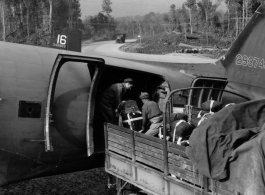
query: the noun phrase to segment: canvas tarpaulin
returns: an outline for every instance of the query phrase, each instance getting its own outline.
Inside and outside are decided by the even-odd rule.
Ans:
[[[201,174],[213,179],[225,181],[231,185],[240,189],[249,194],[265,194],[265,173],[264,169],[265,147],[265,127],[263,126],[265,121],[265,100],[259,100],[255,101],[251,101],[224,108],[204,122],[194,130],[189,140],[190,146],[185,149],[188,156],[197,167]]]

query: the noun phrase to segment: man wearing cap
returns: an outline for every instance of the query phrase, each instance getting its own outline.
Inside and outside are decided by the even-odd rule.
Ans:
[[[143,132],[147,131],[146,132],[145,134],[153,136],[159,133],[159,128],[162,124],[162,120],[163,120],[161,109],[160,111],[159,106],[156,102],[150,100],[149,95],[147,92],[142,92],[139,96],[143,103],[142,111],[142,115],[143,119],[142,128]],[[149,121],[151,124],[150,128],[148,129],[147,130],[147,125]]]
[[[113,84],[104,91],[101,95],[99,101],[99,109],[101,113],[105,119],[106,122],[114,124],[117,124],[116,115],[116,111],[118,107],[119,104],[124,100],[125,100],[125,96],[132,87],[133,85],[133,80],[130,78],[126,78],[123,83],[119,83]]]

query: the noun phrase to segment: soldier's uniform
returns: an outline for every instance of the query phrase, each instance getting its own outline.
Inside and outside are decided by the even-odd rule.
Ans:
[[[98,106],[101,113],[105,119],[106,122],[114,124],[117,124],[116,115],[115,111],[120,103],[123,101],[127,90],[126,89],[124,85],[125,82],[133,82],[133,80],[131,79],[126,79],[125,78],[124,83],[117,83],[112,85],[105,90],[101,95],[98,104],[100,106]]]
[[[142,127],[143,132],[147,131],[146,132],[145,134],[153,136],[157,134],[159,132],[159,128],[162,124],[163,118],[161,110],[160,111],[159,106],[156,102],[149,100],[149,94],[145,92],[142,92],[140,96],[141,99],[146,99],[146,101],[143,106],[142,109],[143,124]],[[147,129],[147,125],[149,121],[151,124],[149,129]]]

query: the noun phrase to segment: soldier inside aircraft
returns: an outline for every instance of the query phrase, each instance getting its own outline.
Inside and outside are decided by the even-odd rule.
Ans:
[[[117,124],[117,116],[116,118],[117,109],[120,103],[125,100],[128,100],[129,96],[130,90],[133,86],[133,80],[130,78],[126,78],[123,83],[119,83],[113,84],[103,91],[103,92],[100,97],[98,104],[100,112],[104,118],[106,122],[114,124]]]

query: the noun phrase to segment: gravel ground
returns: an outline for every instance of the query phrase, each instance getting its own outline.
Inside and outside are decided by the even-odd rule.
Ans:
[[[108,189],[107,184],[107,175],[103,168],[97,168],[90,170],[77,172],[47,177],[44,177],[25,181],[8,185],[0,188],[0,195],[67,195],[109,195],[113,195],[117,193],[115,189]]]

